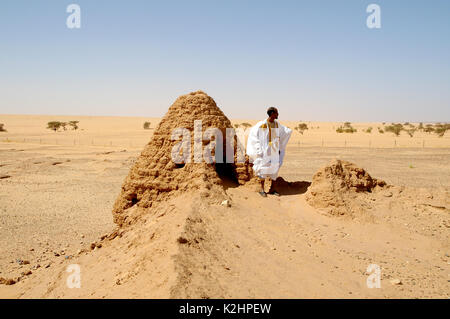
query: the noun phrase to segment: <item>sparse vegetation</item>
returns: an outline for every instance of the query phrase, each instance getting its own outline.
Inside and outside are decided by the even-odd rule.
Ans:
[[[78,129],[78,125],[76,125],[80,122],[78,121],[69,121],[68,125],[69,124],[70,127],[71,125],[72,129],[72,130],[76,130]]]
[[[416,130],[417,129],[413,127],[413,128],[408,129],[404,129],[407,134],[411,137],[413,137],[414,134]]]
[[[392,123],[392,125],[386,126],[385,129],[386,132],[391,132],[398,136],[400,135],[401,131],[405,131],[410,137],[413,137],[416,131],[420,131],[428,133],[436,133],[440,137],[444,136],[446,131],[450,129],[450,123],[443,124],[439,123],[434,124],[426,124],[425,126],[421,121],[417,127],[416,127],[408,122],[405,122],[403,125],[399,123]]]
[[[0,123],[0,132],[6,132],[8,131],[4,128],[4,124]]]
[[[409,130],[405,129],[405,132],[411,137],[413,137],[415,130]]]
[[[423,130],[423,131],[427,133],[431,133],[434,132],[435,129],[432,124],[427,124]]]
[[[59,130],[61,128],[65,131],[67,130],[66,127],[69,126],[74,130],[78,129],[78,125],[79,121],[72,121],[66,122],[56,121],[52,121],[47,123],[47,129],[50,129],[55,131],[55,132]]]
[[[143,128],[147,130],[148,129],[150,129],[151,122],[146,121],[145,123],[144,121]]]
[[[61,126],[61,122],[57,121],[52,121],[47,123],[47,128],[55,131],[56,132]]]
[[[380,134],[384,134],[384,130],[379,127],[378,126],[378,131]]]
[[[298,126],[294,127],[295,131],[296,130],[303,135],[303,132],[306,130],[308,130],[308,127],[306,123],[299,123]]]
[[[241,123],[241,126],[245,127],[243,128],[246,129],[252,126],[251,124],[244,122],[246,123]]]
[[[434,130],[436,134],[440,137],[443,137],[446,131],[449,130],[450,130],[450,123],[445,124],[441,124],[440,123],[436,124]]]
[[[395,134],[398,137],[403,129],[403,125],[399,123],[391,123],[391,125],[387,126],[384,127],[385,132],[391,132]]]
[[[371,133],[373,128],[372,127],[368,127],[366,130],[362,130],[367,133]]]
[[[336,130],[337,133],[354,133],[358,130],[352,127],[350,122],[345,122],[343,126],[338,127]]]

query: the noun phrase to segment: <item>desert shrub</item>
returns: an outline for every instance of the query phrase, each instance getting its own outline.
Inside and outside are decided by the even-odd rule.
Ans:
[[[246,123],[241,123],[241,127],[242,125],[244,128],[245,129],[251,127],[251,124],[244,122]]]
[[[387,132],[391,132],[395,134],[397,136],[399,136],[401,131],[403,130],[403,125],[399,123],[398,124],[394,123],[391,124],[393,125],[385,126],[384,130]]]
[[[61,122],[57,121],[52,121],[47,123],[47,129],[50,129],[55,131],[56,132],[61,126]]]
[[[47,129],[50,129],[55,131],[55,132],[59,130],[61,128],[65,131],[67,130],[67,126],[69,126],[74,130],[78,129],[78,125],[79,121],[72,121],[66,122],[56,121],[52,121],[47,123]]]
[[[413,137],[416,130],[420,130],[420,124],[418,128],[415,128],[414,125],[413,125],[408,122],[403,123],[405,124],[397,123],[392,123],[391,125],[387,126],[384,128],[386,132],[391,132],[398,136],[400,135],[401,131],[405,131],[410,137]],[[404,124],[405,125],[410,127],[409,128],[405,128]]]
[[[72,130],[76,130],[78,129],[78,125],[79,121],[69,121],[68,125],[72,127]]]
[[[424,129],[424,132],[431,133],[435,131],[435,129],[432,124],[427,124]]]
[[[151,122],[146,121],[145,123],[144,121],[143,128],[146,129],[150,129]]]
[[[449,123],[445,124],[441,124],[439,123],[435,125],[434,131],[439,137],[443,137],[446,131],[449,130],[450,130],[450,125]]]
[[[416,130],[415,128],[412,128],[408,129],[404,129],[407,134],[411,137],[413,137],[414,134]]]
[[[235,129],[236,128],[239,128],[240,125],[238,124],[234,124]]]
[[[4,128],[4,124],[0,123],[0,132],[6,132],[8,131]]]
[[[357,132],[357,129],[356,129],[352,127],[350,122],[345,122],[343,126],[338,127],[336,130],[337,133],[352,133]]]
[[[384,130],[379,127],[377,127],[378,131],[380,134],[384,134]]]
[[[372,127],[368,127],[365,131],[364,129],[364,132],[369,133],[371,133],[373,128]]]
[[[295,127],[293,128],[299,132],[299,133],[303,134],[304,131],[309,129],[308,128],[308,127],[306,123],[300,123]]]

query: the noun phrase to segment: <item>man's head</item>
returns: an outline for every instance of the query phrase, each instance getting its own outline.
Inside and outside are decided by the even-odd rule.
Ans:
[[[278,119],[278,112],[277,108],[273,107],[269,107],[267,111],[268,117],[269,115],[269,120],[272,121],[276,119]]]

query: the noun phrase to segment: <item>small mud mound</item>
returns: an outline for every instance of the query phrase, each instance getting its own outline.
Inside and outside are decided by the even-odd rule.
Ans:
[[[216,192],[223,191],[223,179],[230,179],[241,185],[250,180],[252,171],[247,159],[246,163],[236,163],[237,149],[236,136],[233,144],[227,142],[226,128],[233,128],[230,121],[223,113],[212,98],[200,90],[179,97],[170,108],[156,129],[152,138],[134,164],[124,182],[121,193],[115,203],[113,210],[114,222],[121,227],[127,218],[126,210],[135,205],[141,208],[151,207],[157,202],[165,201],[176,192],[191,191],[198,191],[206,197],[213,197]],[[179,144],[181,140],[171,140],[174,129],[186,128],[190,133],[190,162],[179,164],[174,163],[172,159],[172,151],[175,145]],[[224,159],[222,164],[217,159],[214,148],[208,139],[205,139],[205,131],[210,128],[217,128],[222,132],[224,149],[223,154]],[[200,144],[203,148],[202,152],[208,147],[214,159],[214,163],[208,164],[203,161],[199,163],[194,160],[195,152],[194,148]],[[202,120],[203,141],[194,142],[194,121]],[[234,146],[234,163],[226,163],[226,144]],[[129,218],[128,223],[134,218]]]
[[[313,177],[312,183],[306,194],[306,198],[309,204],[315,208],[321,209],[330,214],[340,216],[340,215],[353,216],[358,213],[364,212],[368,208],[370,208],[370,199],[366,198],[366,195],[386,186],[384,181],[373,178],[363,169],[350,162],[335,159],[328,165],[320,169]]]

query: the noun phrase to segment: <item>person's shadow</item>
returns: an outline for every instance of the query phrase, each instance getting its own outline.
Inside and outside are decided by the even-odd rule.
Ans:
[[[308,188],[311,184],[311,182],[305,181],[299,181],[291,182],[285,181],[282,177],[278,177],[274,183],[274,189],[281,195],[293,195],[304,194],[307,190]]]

